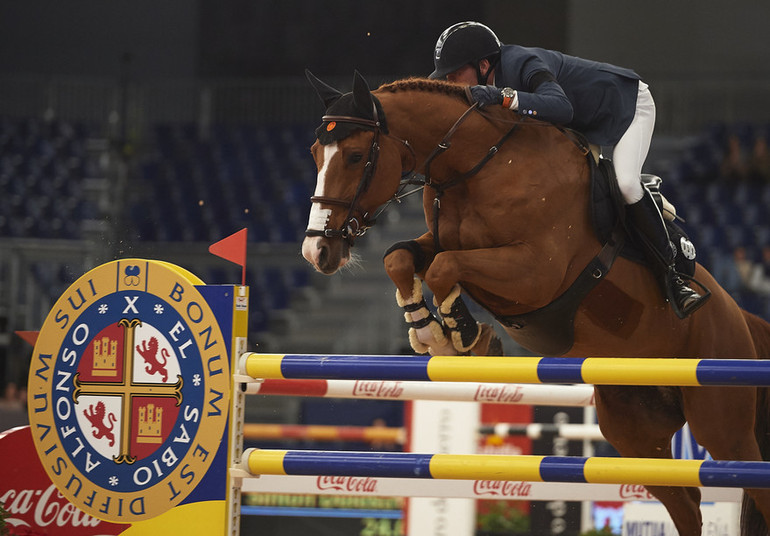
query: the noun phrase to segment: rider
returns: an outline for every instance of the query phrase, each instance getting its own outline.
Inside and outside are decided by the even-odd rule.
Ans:
[[[468,21],[452,25],[443,32],[436,43],[434,54],[435,69],[429,77],[469,85],[474,99],[482,106],[503,105],[523,115],[572,128],[586,136],[590,143],[601,146],[614,146],[613,160],[618,184],[627,207],[626,211],[644,246],[645,251],[663,288],[664,293],[678,317],[685,318],[705,303],[709,295],[703,296],[691,288],[674,269],[675,250],[672,245],[662,216],[649,190],[642,185],[640,178],[642,166],[649,150],[655,122],[655,105],[648,87],[634,71],[605,63],[591,61],[544,49],[502,44],[492,30],[483,24]]]

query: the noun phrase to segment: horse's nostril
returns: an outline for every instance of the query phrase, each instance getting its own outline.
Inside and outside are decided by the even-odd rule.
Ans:
[[[325,266],[328,260],[329,254],[329,248],[325,245],[319,243],[318,250],[319,248],[318,263],[319,266]]]

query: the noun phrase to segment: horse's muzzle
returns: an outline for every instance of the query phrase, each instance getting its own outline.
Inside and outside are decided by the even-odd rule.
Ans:
[[[334,273],[347,263],[350,258],[350,246],[346,240],[339,238],[330,238],[318,236],[310,236],[305,238],[302,244],[302,253],[304,258],[318,271],[326,275],[330,275]]]

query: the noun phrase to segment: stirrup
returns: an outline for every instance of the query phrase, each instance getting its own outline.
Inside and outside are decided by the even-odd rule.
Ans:
[[[667,300],[670,304],[672,309],[679,319],[683,319],[691,315],[705,304],[711,296],[711,291],[701,283],[695,279],[670,268],[669,272],[666,275],[665,287]],[[687,305],[681,308],[673,291],[674,285],[688,286],[697,297]],[[690,283],[694,283],[702,292],[692,289]]]

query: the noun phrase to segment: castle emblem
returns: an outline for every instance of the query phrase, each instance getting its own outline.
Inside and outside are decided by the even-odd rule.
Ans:
[[[161,430],[162,426],[163,408],[161,407],[156,408],[154,404],[151,403],[139,408],[138,433],[136,440],[139,443],[161,443],[162,439]]]
[[[117,363],[117,351],[118,341],[110,339],[109,337],[103,337],[93,342],[93,362],[92,373],[94,376],[109,377],[115,377],[117,374],[116,361]]]

